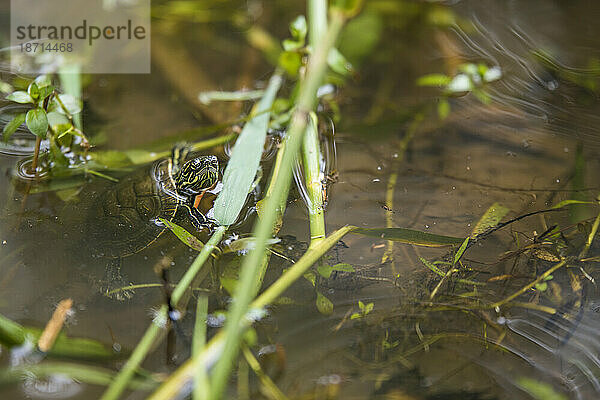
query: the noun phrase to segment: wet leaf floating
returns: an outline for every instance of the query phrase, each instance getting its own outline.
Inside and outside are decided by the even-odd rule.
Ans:
[[[334,310],[334,306],[332,302],[325,296],[321,293],[317,291],[317,293],[316,306],[319,312],[324,315],[330,315],[332,314]]]
[[[571,199],[569,200],[565,200],[558,203],[550,209],[558,209],[568,206],[566,205],[581,204],[598,204],[595,202],[589,201],[575,200]]]
[[[246,237],[248,238],[243,238],[239,239],[227,244],[224,250],[224,254],[234,252],[242,252],[252,250],[255,246],[255,238],[251,237]],[[275,238],[267,240],[267,244],[270,245],[275,244],[280,242],[282,240]]]
[[[420,231],[403,228],[353,228],[352,233],[360,234],[362,235],[409,244],[428,247],[439,247],[453,245],[458,245],[462,244],[465,238],[454,237],[434,234]]]
[[[216,199],[214,207],[215,211],[215,219],[225,226],[233,224],[242,208],[254,181],[258,169],[264,146],[270,114],[270,109],[283,79],[276,73],[271,79],[263,97],[257,105],[255,111],[255,115],[244,127],[234,147],[223,178],[223,189]]]
[[[69,338],[65,335],[61,333],[57,337],[52,348],[48,351],[48,355],[53,356],[76,359],[94,360],[115,358],[119,356],[99,342],[90,339],[80,338]],[[22,345],[27,341],[37,342],[42,333],[40,329],[25,327],[1,315],[0,316],[0,344],[9,348]]]
[[[470,238],[472,239],[478,236],[492,228],[498,225],[502,219],[509,213],[509,209],[503,206],[498,203],[494,203],[488,209],[479,220],[473,229],[471,233]]]
[[[189,247],[200,252],[204,246],[203,243],[185,229],[173,222],[159,217],[160,222],[162,223],[170,230],[185,244]]]

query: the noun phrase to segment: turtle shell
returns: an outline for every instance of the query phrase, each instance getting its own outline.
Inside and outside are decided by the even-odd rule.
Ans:
[[[147,247],[161,235],[165,229],[158,220],[159,217],[169,220],[173,219],[176,213],[179,202],[172,183],[167,173],[167,165],[166,161],[161,161],[133,173],[123,178],[115,185],[100,194],[94,201],[90,208],[90,215],[86,223],[89,228],[89,238],[98,252],[98,256],[114,258],[124,257],[138,252]]]

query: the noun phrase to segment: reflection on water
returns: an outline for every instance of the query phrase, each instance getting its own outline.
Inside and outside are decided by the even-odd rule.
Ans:
[[[451,8],[468,23],[442,32],[459,49],[451,57],[502,68],[503,78],[488,87],[491,104],[482,104],[471,96],[450,99],[452,111],[445,121],[428,114],[406,150],[402,139],[415,120],[411,113],[440,94],[414,87],[414,80],[425,72],[444,71],[451,55],[431,46],[432,34],[425,34],[428,43],[404,41],[386,37],[381,50],[382,58],[364,63],[365,74],[348,88],[334,148],[324,154],[322,174],[337,173],[328,195],[327,226],[329,232],[347,223],[370,228],[391,225],[462,237],[467,236],[486,209],[497,201],[511,210],[509,218],[549,207],[576,194],[589,201],[598,195],[598,113],[595,59],[599,59],[596,16],[600,5],[594,2],[461,1]],[[257,324],[260,346],[285,351],[286,367],[278,366],[276,383],[287,393],[313,394],[313,398],[327,398],[327,393],[339,392],[339,398],[492,399],[531,399],[520,378],[527,377],[544,383],[571,399],[592,399],[600,396],[598,303],[596,263],[582,265],[588,277],[575,267],[557,271],[545,289],[531,288],[521,299],[537,306],[494,309],[487,306],[515,292],[553,264],[547,260],[562,250],[546,246],[546,259],[517,251],[554,224],[572,228],[564,242],[581,244],[589,224],[578,233],[567,211],[530,217],[491,235],[469,249],[464,262],[471,269],[465,279],[476,279],[482,286],[464,285],[451,279],[432,301],[429,295],[442,279],[424,266],[420,259],[447,261],[447,251],[396,244],[384,263],[388,242],[349,234],[335,260],[367,272],[351,281],[319,282],[316,288],[306,279],[285,294],[292,304],[273,306],[269,318]],[[116,302],[100,295],[95,287],[107,261],[90,257],[85,229],[88,201],[72,202],[78,193],[62,191],[24,195],[24,184],[15,184],[15,171],[27,171],[26,162],[14,156],[31,153],[31,143],[18,136],[20,150],[0,147],[0,208],[0,313],[37,328],[44,325],[57,301],[70,296],[76,303],[76,318],[66,329],[70,335],[93,338],[125,349],[134,347],[149,322],[149,308],[164,301],[160,288],[139,289],[128,302]],[[144,143],[147,127],[181,125],[182,104],[165,100],[163,76],[156,74],[131,80],[127,77],[109,76],[90,88],[88,107],[110,116],[107,131],[121,144]],[[130,282],[161,284],[151,267],[168,254],[173,260],[171,281],[177,280],[196,254],[165,233],[149,248],[124,260],[122,268]],[[36,397],[51,398],[57,390],[66,398],[96,398],[99,388],[50,379],[1,389],[8,398]],[[234,269],[222,260],[200,287],[211,292],[211,335],[222,322],[217,311],[228,306],[229,297],[214,275]],[[294,193],[281,233],[305,242],[309,238],[306,209],[299,193]],[[161,346],[144,366],[152,371],[169,372],[174,368]],[[582,142],[585,165],[581,186],[574,192],[576,150]],[[315,290],[333,303],[333,313],[324,316],[315,309]],[[94,180],[82,192],[97,195],[112,185]],[[360,301],[374,304],[371,313],[352,319]],[[175,360],[182,360],[190,353],[185,339],[179,339]],[[287,261],[274,258],[269,278],[277,277]],[[193,317],[182,320],[182,334],[191,337]],[[7,366],[11,354],[2,351],[0,362]],[[594,217],[594,209],[584,209],[583,218]],[[580,277],[581,290],[574,288],[574,276]],[[599,254],[596,240],[588,255]],[[154,112],[128,113],[137,107]],[[386,2],[373,2],[384,10]],[[374,115],[381,117],[365,124]]]

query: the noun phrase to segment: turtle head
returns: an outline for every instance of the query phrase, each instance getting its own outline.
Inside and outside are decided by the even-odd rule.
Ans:
[[[219,169],[217,156],[202,156],[196,157],[184,163],[180,170],[179,170],[175,179],[175,183],[177,192],[186,196],[194,196],[211,187],[217,182]]]

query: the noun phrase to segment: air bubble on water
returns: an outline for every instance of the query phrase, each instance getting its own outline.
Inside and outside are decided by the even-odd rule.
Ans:
[[[377,166],[377,170],[380,171],[382,170],[382,166]]]
[[[399,157],[398,153],[394,153],[393,156],[393,158],[398,158]]]
[[[556,183],[560,183],[560,179],[557,178],[556,181]]]
[[[3,245],[6,245],[7,243],[6,239],[5,241],[4,239],[2,242]]]
[[[371,181],[376,183],[381,181],[380,180],[380,179],[376,178]]]
[[[566,153],[570,152],[569,151],[569,148],[568,147],[564,147],[563,151]]]
[[[547,82],[546,81],[546,86],[548,90],[553,91],[557,89],[559,85],[557,81],[556,80],[552,80]]]
[[[425,228],[428,229],[431,227],[427,224],[425,224]]]

